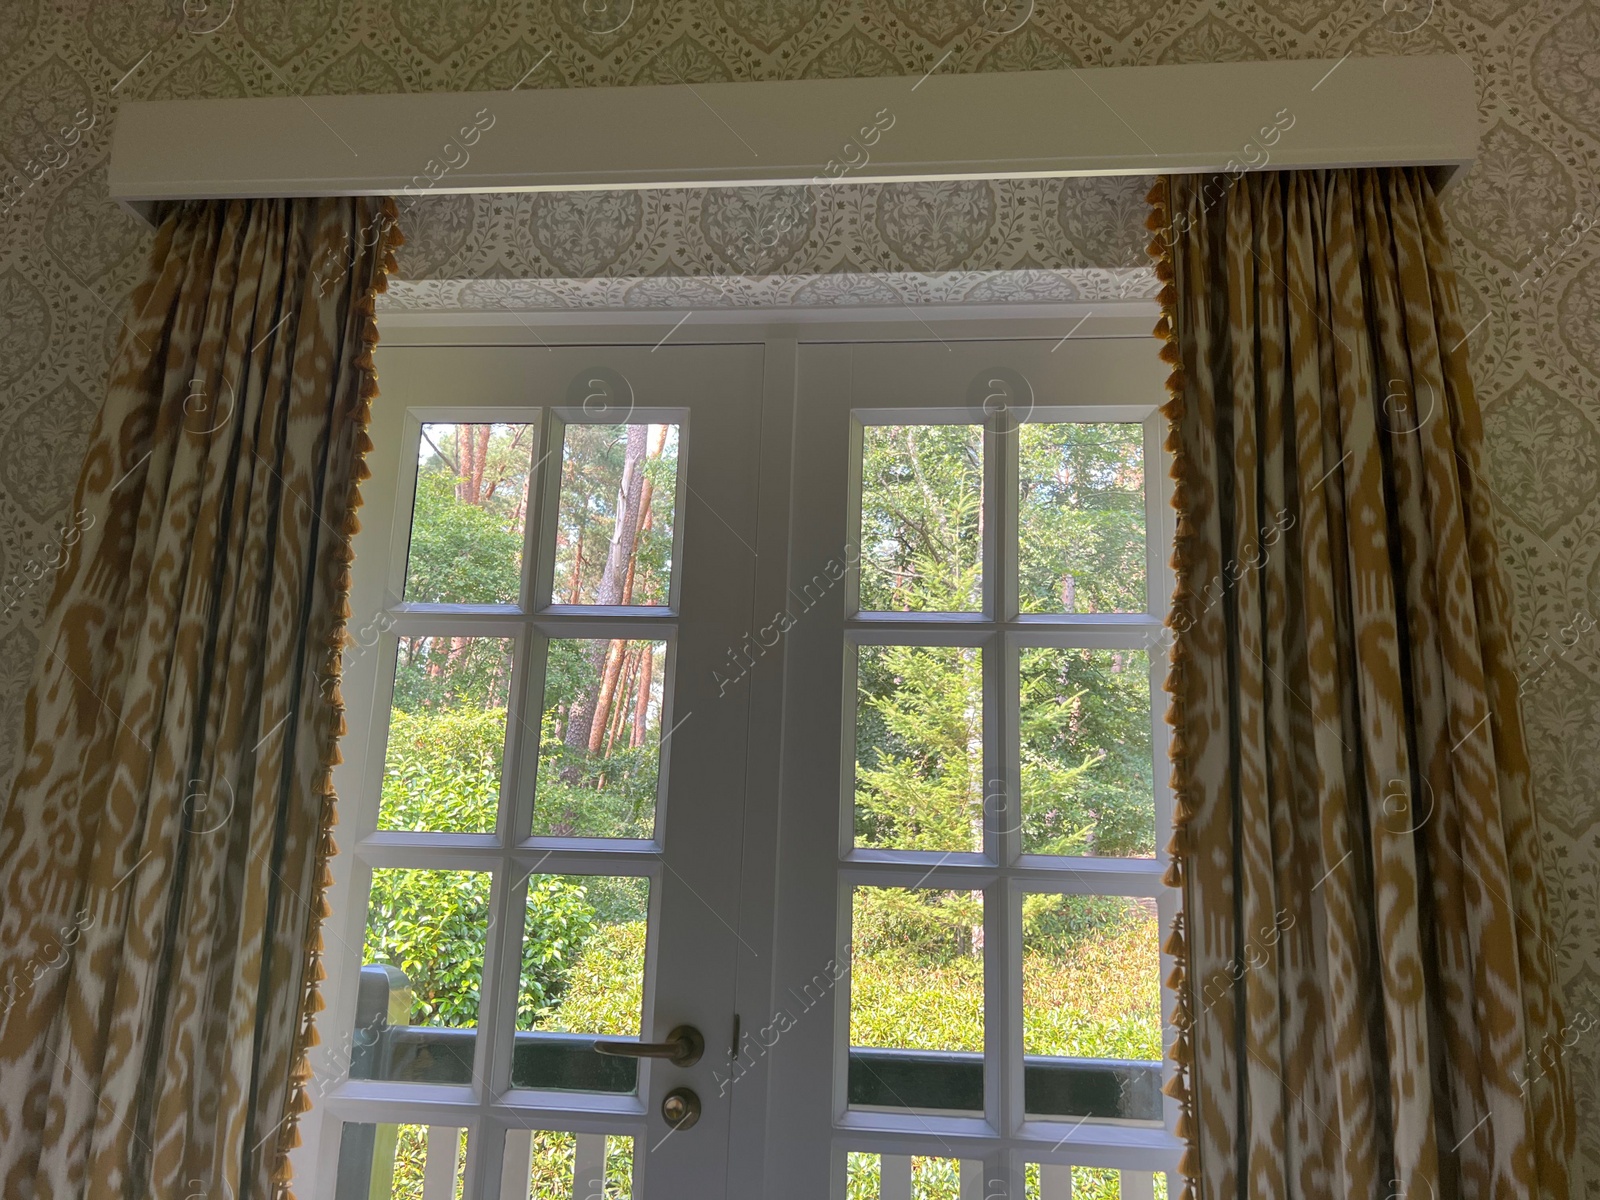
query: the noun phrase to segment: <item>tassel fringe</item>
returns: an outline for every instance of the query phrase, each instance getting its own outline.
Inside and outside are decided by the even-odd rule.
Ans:
[[[1145,224],[1152,235],[1147,251],[1155,261],[1155,274],[1163,285],[1159,295],[1161,314],[1153,332],[1163,342],[1159,357],[1172,368],[1165,384],[1169,395],[1162,409],[1169,427],[1165,445],[1171,455],[1172,503],[1177,515],[1175,544],[1171,562],[1176,578],[1172,610],[1166,623],[1173,635],[1165,689],[1168,695],[1167,722],[1171,730],[1170,758],[1175,830],[1168,848],[1169,862],[1163,879],[1166,885],[1184,889],[1189,875],[1187,826],[1195,813],[1190,798],[1184,704],[1190,604],[1193,593],[1189,583],[1191,527],[1187,519],[1186,481],[1191,470],[1181,431],[1186,399],[1173,243],[1176,232],[1172,209],[1172,179],[1163,175],[1146,196],[1151,209]],[[1192,1086],[1193,1066],[1191,967],[1182,905],[1165,946],[1175,963],[1167,981],[1176,995],[1172,1022],[1176,1031],[1170,1053],[1174,1071],[1162,1089],[1179,1104],[1176,1134],[1186,1145],[1180,1164],[1182,1200],[1196,1200],[1199,1187],[1199,1141]]]
[[[359,484],[371,476],[364,457],[374,446],[366,432],[378,388],[372,353],[379,339],[375,318],[375,295],[386,291],[388,274],[396,270],[395,249],[405,241],[397,225],[398,213],[393,198],[384,198],[371,215],[379,242],[369,261],[372,271],[352,309],[361,348],[352,366],[360,374],[352,417],[358,426],[351,441],[353,460],[343,524],[345,540],[334,556],[339,565],[334,607],[335,629],[329,637],[320,694],[326,697],[322,764],[314,779],[314,791],[322,800],[313,874],[313,889],[301,977],[302,994],[298,1032],[292,1052],[284,1119],[279,1131],[270,1177],[273,1195],[279,1200],[294,1200],[290,1152],[300,1145],[299,1118],[314,1106],[307,1086],[312,1076],[308,1051],[320,1043],[314,1017],[326,1007],[319,984],[327,977],[321,960],[324,947],[322,924],[332,914],[326,894],[332,880],[330,861],[338,849],[331,832],[337,821],[337,799],[331,769],[342,761],[337,739],[345,732],[344,704],[340,685],[344,647],[351,642],[348,633],[351,552],[349,539],[361,528],[356,512],[363,503]]]

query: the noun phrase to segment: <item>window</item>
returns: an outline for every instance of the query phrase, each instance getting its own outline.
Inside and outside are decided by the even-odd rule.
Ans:
[[[1157,436],[1160,365],[1139,341],[860,344],[386,348],[344,680],[349,723],[320,1060],[300,1176],[317,1198],[525,1200],[763,1194],[847,1199],[1160,1196],[1178,1149],[1160,1091],[1164,1008],[1159,942],[1174,903],[1160,881],[1169,816],[1159,695],[1168,529]],[[703,1046],[693,1061],[612,1053],[650,1043],[673,1055],[687,1026]]]

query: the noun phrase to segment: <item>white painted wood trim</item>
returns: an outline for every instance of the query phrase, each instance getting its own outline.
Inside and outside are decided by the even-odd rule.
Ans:
[[[1072,1200],[1072,1169],[1070,1165],[1062,1164],[1046,1163],[1039,1166],[1039,1200]]]
[[[579,1133],[576,1139],[572,1196],[573,1200],[604,1200],[606,1169],[606,1138],[605,1134]]]
[[[977,1159],[961,1159],[959,1165],[959,1200],[986,1200],[985,1176],[984,1163]]]
[[[461,1127],[428,1125],[426,1135],[426,1150],[423,1175],[422,1200],[453,1200],[459,1160]]]
[[[1477,119],[1472,69],[1457,55],[1346,59],[1096,68],[1076,70],[509,91],[127,102],[118,112],[109,171],[110,197],[139,209],[172,198],[529,191],[1099,175],[1405,164],[1458,168],[1475,157]]]
[[[532,1129],[514,1128],[507,1131],[501,1176],[500,1200],[527,1200],[531,1173]]]
[[[911,1157],[885,1154],[880,1156],[880,1200],[911,1200],[912,1171]]]

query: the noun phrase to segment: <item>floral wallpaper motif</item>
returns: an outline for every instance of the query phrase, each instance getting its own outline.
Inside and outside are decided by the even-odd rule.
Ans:
[[[654,82],[880,75],[1298,57],[1459,53],[1475,67],[1484,140],[1481,161],[1446,197],[1476,373],[1484,407],[1491,474],[1526,662],[1524,701],[1534,753],[1558,946],[1570,1011],[1600,1015],[1600,586],[1600,216],[1600,0],[940,0],[474,0],[2,0],[0,19],[0,776],[8,776],[46,583],[34,579],[51,556],[126,297],[149,241],[147,230],[104,200],[108,133],[123,98],[602,86]],[[884,302],[1126,292],[1143,240],[1139,182],[1111,180],[710,192],[471,197],[417,202],[404,262],[414,303],[668,303],[685,292],[748,303]],[[1590,1034],[1569,1050],[1581,1108],[1577,1195],[1600,1194],[1600,1039]]]

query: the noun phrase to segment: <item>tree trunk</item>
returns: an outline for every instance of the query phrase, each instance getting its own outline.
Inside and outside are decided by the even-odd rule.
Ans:
[[[457,426],[457,453],[459,470],[456,487],[457,500],[480,507],[487,499],[484,493],[484,480],[492,425],[469,425]]]
[[[629,744],[631,749],[644,745],[653,671],[654,646],[646,644],[643,648],[638,690]]]
[[[627,642],[621,639],[612,639],[606,650],[599,697],[594,707],[588,736],[587,749],[590,754],[597,753],[601,748],[626,654]]]
[[[635,549],[642,513],[647,426],[640,424],[627,426],[623,469],[613,534],[595,601],[598,605],[616,605],[623,602],[623,595]],[[605,728],[605,717],[615,685],[615,667],[610,661],[612,648],[599,642],[590,653],[590,664],[596,685],[581,691],[575,700],[565,742],[569,749],[591,753],[597,750]],[[577,770],[569,767],[562,776],[575,783]]]

